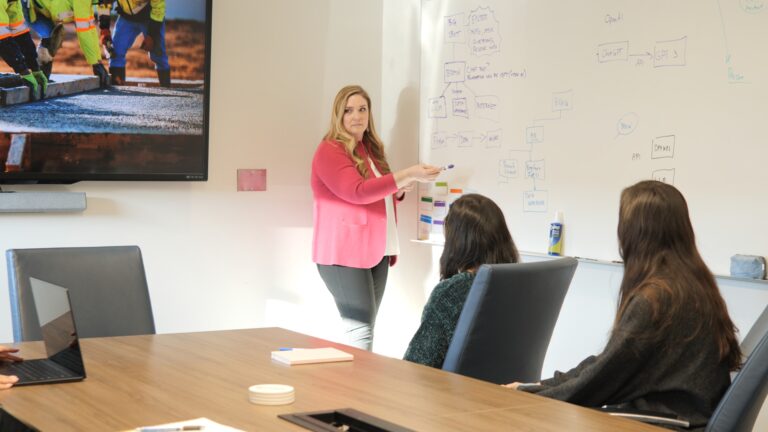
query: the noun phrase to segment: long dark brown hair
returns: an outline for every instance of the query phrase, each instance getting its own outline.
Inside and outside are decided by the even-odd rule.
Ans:
[[[508,263],[515,263],[519,261],[519,254],[509,231],[502,211],[493,201],[486,197],[478,194],[468,194],[462,196],[452,204],[444,222],[445,245],[440,260],[440,273],[441,279],[447,279],[458,273],[474,269],[483,264]]]
[[[683,308],[693,308],[695,315],[701,317],[692,333],[686,336],[691,339],[703,333],[711,334],[717,342],[721,360],[727,363],[731,370],[739,369],[741,362],[741,354],[736,335],[737,330],[729,315],[714,278],[698,252],[686,202],[682,194],[673,186],[657,181],[642,181],[626,189],[621,193],[618,233],[620,252],[625,264],[615,324],[622,318],[631,299],[642,294],[650,303],[656,324],[646,336],[654,341],[663,341],[670,328],[678,320]]]
[[[349,85],[340,89],[335,98],[333,104],[329,129],[323,139],[332,140],[343,144],[348,155],[355,163],[358,171],[363,178],[367,178],[369,173],[364,159],[359,157],[355,152],[357,144],[354,137],[343,127],[343,118],[348,99],[354,95],[361,95],[367,102],[369,115],[368,126],[363,135],[362,141],[366,150],[382,175],[387,174],[391,172],[385,153],[383,143],[376,131],[370,96],[360,85]]]

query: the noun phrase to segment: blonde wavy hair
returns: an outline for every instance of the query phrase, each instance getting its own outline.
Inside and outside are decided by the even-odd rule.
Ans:
[[[368,126],[364,133],[362,141],[366,149],[382,175],[390,173],[390,168],[386,158],[382,141],[376,132],[371,105],[371,100],[367,92],[360,85],[350,85],[342,88],[337,94],[333,103],[330,128],[324,137],[325,140],[331,140],[341,143],[350,157],[355,163],[358,171],[363,178],[368,178],[368,170],[365,161],[353,152],[357,144],[354,137],[343,127],[343,119],[348,99],[354,95],[361,95],[367,102],[369,115]]]

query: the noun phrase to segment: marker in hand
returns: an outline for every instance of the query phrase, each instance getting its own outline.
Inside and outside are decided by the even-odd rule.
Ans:
[[[454,168],[454,164],[449,164],[441,167],[441,170],[446,170]]]

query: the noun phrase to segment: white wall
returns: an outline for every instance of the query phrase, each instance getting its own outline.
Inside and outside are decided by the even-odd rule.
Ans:
[[[142,248],[158,332],[166,333],[277,325],[327,338],[338,337],[337,311],[311,260],[312,198],[309,186],[310,162],[315,148],[327,126],[333,95],[344,84],[357,83],[366,87],[374,101],[374,115],[393,167],[402,168],[418,161],[420,40],[419,33],[420,0],[302,0],[280,1],[226,0],[215,2],[211,102],[210,181],[203,183],[86,182],[69,186],[17,186],[15,190],[67,190],[87,192],[89,208],[82,214],[0,214],[1,248],[135,244]],[[409,242],[416,232],[415,194],[411,194],[400,208],[401,257],[392,271],[378,320],[375,352],[400,357],[418,324],[423,303],[436,282],[439,249]],[[619,275],[614,270],[582,264],[569,293],[545,363],[544,374],[567,367],[601,347],[611,321]],[[736,323],[746,330],[768,299],[767,289],[734,283],[723,290]],[[267,168],[268,192],[235,192],[237,168]],[[12,341],[7,290],[0,290],[0,341]],[[7,280],[6,266],[0,266],[0,280]]]
[[[397,168],[403,168],[418,162],[420,42],[420,0],[388,0],[383,3],[382,96],[381,122],[378,126],[383,139],[387,145],[388,156],[392,165]],[[433,249],[410,241],[416,238],[416,194],[414,190],[399,207],[400,259],[391,270],[387,288],[378,319],[374,351],[401,358],[419,324],[422,307],[437,278],[430,259]]]

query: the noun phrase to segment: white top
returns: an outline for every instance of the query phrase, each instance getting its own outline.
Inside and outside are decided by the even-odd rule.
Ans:
[[[396,222],[394,208],[393,196],[391,194],[384,198],[386,210],[387,226],[386,243],[384,255],[386,256],[397,255],[400,253],[396,226]],[[376,177],[381,177],[381,176],[374,163],[369,156],[368,160],[373,172]]]

